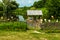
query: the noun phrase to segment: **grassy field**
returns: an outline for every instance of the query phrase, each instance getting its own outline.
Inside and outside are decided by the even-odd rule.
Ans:
[[[35,33],[34,30],[30,30],[26,31],[25,32],[23,31],[0,31],[0,40],[60,40],[60,33],[46,33],[42,32],[38,33]]]

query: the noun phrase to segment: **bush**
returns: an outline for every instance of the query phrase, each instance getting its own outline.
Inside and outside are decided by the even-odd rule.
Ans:
[[[23,22],[4,22],[0,23],[0,30],[27,30],[27,24]]]

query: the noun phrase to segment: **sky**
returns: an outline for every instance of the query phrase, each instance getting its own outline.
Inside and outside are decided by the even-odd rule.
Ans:
[[[37,2],[39,0],[16,0],[17,3],[19,3],[19,7],[20,7],[29,6],[27,7],[34,5],[32,4],[36,1]]]
[[[19,5],[19,7],[29,6],[28,7],[33,5],[33,3],[38,1],[40,0],[16,0],[16,1]],[[3,1],[1,0],[0,0],[1,2]]]

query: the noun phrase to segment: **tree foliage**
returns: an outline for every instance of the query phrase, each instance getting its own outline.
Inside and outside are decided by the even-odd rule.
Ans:
[[[48,12],[49,16],[48,14],[49,17],[53,15],[55,18],[56,19],[60,17],[60,0],[47,0],[46,5],[47,10],[48,8],[49,14]]]
[[[43,12],[44,15],[47,15],[46,19],[47,18],[51,18],[51,16],[54,16],[55,19],[59,19],[60,17],[60,0],[43,0],[36,2],[32,5],[37,8],[42,8],[43,11],[45,7],[47,11],[48,9],[48,13],[47,14],[45,10],[45,13]]]
[[[41,0],[39,1],[34,3],[33,6],[37,8],[41,8],[45,6],[46,0]]]
[[[2,0],[2,2],[0,4],[0,11],[3,11],[2,15],[3,13],[3,17],[4,16],[8,18],[13,12],[13,10],[16,10],[19,6],[18,2],[17,4],[16,1],[8,0]]]
[[[0,3],[0,11],[3,11],[3,5],[4,4]]]

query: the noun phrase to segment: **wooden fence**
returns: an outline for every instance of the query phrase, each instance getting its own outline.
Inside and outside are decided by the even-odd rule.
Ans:
[[[46,30],[60,30],[60,22],[47,22],[45,23],[41,23],[40,25],[41,29]]]

